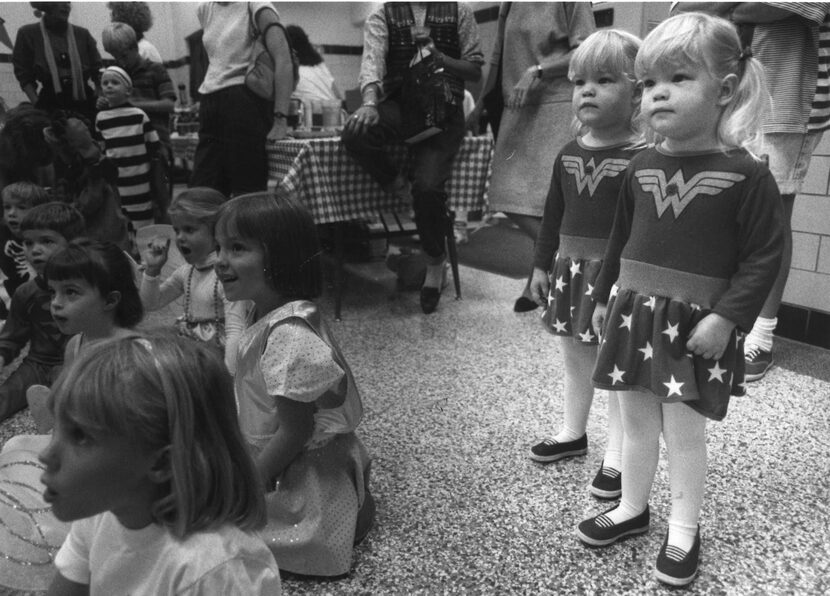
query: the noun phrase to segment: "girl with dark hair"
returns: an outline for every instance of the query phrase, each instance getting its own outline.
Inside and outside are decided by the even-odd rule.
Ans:
[[[220,208],[216,231],[218,254],[216,270],[229,300],[251,300],[254,305],[239,344],[235,382],[240,425],[265,487],[268,523],[262,533],[282,570],[305,575],[337,576],[349,573],[353,547],[370,529],[374,515],[374,502],[368,489],[370,458],[355,431],[362,417],[361,399],[350,368],[312,300],[321,295],[321,251],[315,225],[309,212],[292,196],[257,193],[234,198]]]
[[[321,55],[311,43],[305,31],[297,25],[288,25],[285,30],[292,48],[297,54],[299,62],[299,81],[293,95],[302,100],[342,100],[343,97]]]
[[[52,317],[62,333],[73,336],[67,343],[63,365],[68,366],[86,342],[130,335],[134,327],[143,319],[144,311],[134,277],[131,263],[127,255],[114,244],[83,240],[71,243],[48,261],[45,271],[45,278],[52,294],[51,307]]]

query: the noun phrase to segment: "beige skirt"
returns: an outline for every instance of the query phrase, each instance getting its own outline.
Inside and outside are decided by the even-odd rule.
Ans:
[[[572,131],[573,112],[570,101],[555,102],[524,106],[517,110],[506,108],[503,113],[494,153],[492,174],[489,191],[489,210],[542,217],[545,203],[550,184],[554,160],[563,147],[575,137]]]

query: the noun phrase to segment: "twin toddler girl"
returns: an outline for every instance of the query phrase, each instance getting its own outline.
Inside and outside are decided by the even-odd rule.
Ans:
[[[783,242],[781,200],[775,183],[764,163],[743,148],[756,132],[767,100],[762,67],[741,46],[736,30],[728,21],[693,12],[665,20],[648,35],[632,60],[636,41],[613,30],[594,34],[577,50],[571,67],[576,115],[586,130],[577,143],[566,147],[557,160],[536,254],[534,291],[538,299],[550,302],[544,321],[555,333],[565,335],[565,427],[556,437],[531,448],[532,458],[545,462],[585,453],[588,444],[584,432],[593,386],[609,390],[609,448],[591,491],[599,497],[621,495],[620,504],[578,524],[577,537],[590,546],[605,547],[624,537],[647,532],[650,527],[649,496],[658,461],[661,433],[667,446],[671,500],[667,533],[655,563],[655,578],[675,587],[689,584],[697,574],[701,545],[699,520],[705,486],[706,462],[706,421],[724,419],[730,396],[744,394],[742,334],[750,329],[777,274]],[[630,128],[633,102],[638,103],[650,146],[637,152]],[[575,357],[582,345],[599,340],[598,358],[586,350]],[[602,189],[610,184],[619,188],[618,199],[611,195],[604,204]],[[615,143],[626,145],[628,153],[609,154]],[[560,251],[552,264],[549,257],[556,248]]]

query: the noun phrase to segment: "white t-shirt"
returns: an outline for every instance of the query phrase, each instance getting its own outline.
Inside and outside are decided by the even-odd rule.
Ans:
[[[202,40],[209,59],[209,65],[204,80],[199,89],[200,94],[208,94],[231,86],[243,84],[246,71],[251,59],[254,41],[252,36],[251,19],[262,9],[273,10],[278,19],[278,13],[269,2],[204,2],[199,4],[197,11],[199,21],[204,31]]]
[[[140,57],[149,61],[163,64],[163,60],[159,52],[155,46],[145,38],[143,38],[137,42]]]
[[[55,558],[55,565],[62,576],[71,581],[90,586],[90,595],[110,596],[117,594],[128,594],[132,596],[191,595],[279,595],[281,591],[279,571],[272,554],[261,538],[244,532],[230,523],[215,530],[194,533],[182,541],[176,540],[164,526],[152,524],[141,530],[130,530],[121,525],[113,514],[106,512],[95,516],[73,522],[69,534]]]
[[[333,90],[334,79],[324,62],[314,66],[299,66],[299,80],[293,95],[303,100],[339,100]]]

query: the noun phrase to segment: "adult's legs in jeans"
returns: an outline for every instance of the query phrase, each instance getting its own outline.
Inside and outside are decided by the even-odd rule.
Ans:
[[[410,149],[413,182],[412,191],[416,225],[421,241],[422,247],[429,259],[424,287],[440,289],[442,282],[449,214],[447,204],[446,184],[451,175],[453,162],[466,132],[462,108],[459,104],[455,109],[444,131],[414,145]]]
[[[227,180],[223,175],[222,161],[224,150],[221,140],[222,124],[222,117],[220,101],[218,96],[220,92],[215,92],[202,96],[200,103],[199,139],[194,158],[193,170],[188,185],[192,187],[207,187],[215,189],[227,195],[229,187]]]
[[[243,85],[236,85],[204,96],[200,105],[200,137],[194,160],[194,171],[189,185],[214,188],[229,197],[247,193],[266,190],[268,174],[267,155],[265,145],[267,134],[271,127],[270,104],[255,95]]]
[[[704,493],[707,468],[707,452],[705,440],[706,418],[692,408],[681,402],[663,404],[663,434],[667,449],[669,470],[669,481],[672,499],[669,520],[669,544],[688,552],[692,546],[697,533],[698,524]]]
[[[399,104],[394,101],[386,101],[378,104],[379,123],[358,136],[344,129],[340,139],[347,152],[385,189],[391,191],[396,178],[399,174],[395,165],[390,158],[385,146],[400,139],[401,119],[401,110]]]
[[[267,135],[273,125],[273,104],[257,96],[244,85],[230,87],[224,99],[226,115],[223,121],[227,151],[225,163],[226,175],[229,181],[229,196],[236,196],[252,192],[266,191],[268,182],[268,166],[266,145]]]
[[[541,225],[542,218],[536,216],[513,213],[505,213],[518,228],[535,242]],[[530,284],[532,276],[532,266],[526,284],[520,297],[514,305],[514,311],[519,312],[524,312],[533,310],[539,306],[532,298],[530,294]]]

